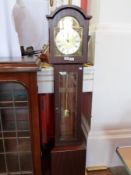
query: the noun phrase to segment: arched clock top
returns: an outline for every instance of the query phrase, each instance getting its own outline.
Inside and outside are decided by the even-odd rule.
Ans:
[[[65,11],[69,11],[72,15],[73,13],[74,12],[79,12],[79,14],[81,14],[81,17],[82,15],[85,20],[88,20],[92,18],[92,16],[88,15],[79,7],[75,5],[64,5],[62,6],[55,9],[57,10],[53,11],[50,15],[47,15],[47,18],[50,19],[54,18],[55,17],[60,13],[58,12],[63,12],[63,16],[64,16]]]
[[[88,48],[88,41],[89,25],[89,21],[91,17],[91,16],[86,15],[84,11],[80,8],[78,6],[70,5],[65,5],[58,8],[48,16],[47,17],[49,22],[49,26],[50,56],[50,63],[57,64],[64,64],[85,63],[87,62]]]

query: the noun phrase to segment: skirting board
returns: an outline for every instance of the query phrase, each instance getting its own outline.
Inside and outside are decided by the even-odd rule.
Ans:
[[[104,170],[108,169],[108,167],[101,165],[99,166],[95,166],[89,167],[88,166],[87,171],[95,171]]]
[[[82,127],[84,131],[85,135],[87,135],[87,148],[86,165],[87,169],[91,167],[107,167],[120,166],[123,164],[116,153],[116,148],[119,146],[131,146],[131,129],[127,129],[105,130],[94,131],[89,128],[88,124],[84,118],[83,116],[82,118]],[[88,136],[87,134],[88,132]]]

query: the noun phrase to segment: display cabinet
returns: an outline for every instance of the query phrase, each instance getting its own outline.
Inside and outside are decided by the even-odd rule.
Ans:
[[[41,159],[40,142],[39,121],[38,108],[37,89],[36,72],[38,69],[35,58],[23,58],[21,59],[1,59],[0,66],[0,175],[6,174],[29,175],[41,175]]]

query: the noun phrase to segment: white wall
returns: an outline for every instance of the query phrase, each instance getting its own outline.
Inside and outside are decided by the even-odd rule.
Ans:
[[[130,11],[131,1],[129,0],[107,0],[109,1],[105,0],[100,0],[100,17],[99,22],[102,23],[120,23],[127,24],[131,23],[131,9]]]
[[[49,7],[49,1],[47,0],[0,0],[0,26],[2,26],[0,29],[0,41],[1,45],[0,50],[0,56],[3,57],[8,57],[12,56],[14,57],[21,56],[20,50],[20,46],[26,46],[24,47],[33,46],[35,50],[41,50],[44,44],[48,44],[48,22],[45,15],[49,14],[49,10],[51,10]],[[57,7],[63,4],[67,4],[69,0],[56,0],[54,5]],[[73,0],[72,3],[79,6],[80,4],[80,0]]]
[[[44,43],[48,44],[48,23],[46,17],[46,16],[48,13],[48,1],[46,0],[45,1],[41,0],[16,0],[15,6],[13,8],[12,14],[14,18],[15,26],[16,30],[18,34],[20,45],[22,45],[26,47],[31,46],[32,46],[36,49],[41,49]]]
[[[49,9],[48,0],[0,0],[0,27],[1,25],[0,29],[0,41],[1,45],[0,50],[0,56],[2,57],[19,56],[21,55],[20,50],[20,46],[23,45],[26,47],[31,46],[33,46],[35,50],[39,49],[43,49],[42,48],[43,45],[48,43],[48,23],[45,15],[49,13]]]
[[[11,14],[12,8],[14,4],[14,2],[15,1],[11,0],[8,2],[8,0],[1,0],[0,3],[0,34],[0,56],[2,57],[15,56],[19,56],[20,54],[19,43],[17,34],[14,27],[12,18]]]
[[[94,13],[95,19],[92,24],[96,26],[92,28],[96,31],[92,34],[95,35],[94,61],[95,65],[94,84],[93,96],[92,117],[92,121],[91,128],[88,139],[87,166],[97,166],[101,165],[108,166],[112,166],[119,165],[120,161],[116,155],[115,150],[117,146],[126,145],[131,145],[131,95],[130,91],[131,87],[131,83],[130,79],[131,71],[130,64],[131,66],[131,53],[130,49],[131,45],[131,10],[130,12],[131,0],[112,0],[108,1],[104,0],[100,0],[98,5],[93,4],[97,1],[92,0],[93,5],[91,8],[92,16]],[[96,9],[100,19],[96,18],[95,8]]]

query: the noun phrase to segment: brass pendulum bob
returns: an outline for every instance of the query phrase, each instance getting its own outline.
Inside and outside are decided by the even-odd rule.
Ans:
[[[70,115],[70,111],[67,109],[65,109],[64,112],[64,117],[69,117]]]

